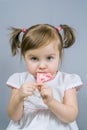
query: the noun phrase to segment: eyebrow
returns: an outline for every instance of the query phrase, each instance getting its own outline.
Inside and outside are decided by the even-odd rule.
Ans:
[[[49,56],[49,55],[53,56],[57,55],[54,53],[47,53],[49,54],[45,54],[45,56]],[[38,54],[31,54],[33,53],[27,55],[30,57],[31,57],[35,56],[38,57]]]
[[[37,55],[29,54],[27,55],[30,57],[36,56]]]

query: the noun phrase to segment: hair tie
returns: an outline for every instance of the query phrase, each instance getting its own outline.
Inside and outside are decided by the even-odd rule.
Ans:
[[[27,31],[24,27],[22,30],[23,34],[24,33]]]
[[[61,26],[58,26],[57,29],[59,31],[63,30],[62,29]]]

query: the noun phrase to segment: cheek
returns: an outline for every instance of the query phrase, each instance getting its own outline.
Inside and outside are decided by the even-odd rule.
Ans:
[[[31,62],[27,62],[29,63],[26,63],[27,68],[29,72],[29,73],[34,74],[35,72],[35,65],[31,64]]]
[[[58,62],[55,62],[51,64],[50,68],[52,73],[56,73],[58,70]]]

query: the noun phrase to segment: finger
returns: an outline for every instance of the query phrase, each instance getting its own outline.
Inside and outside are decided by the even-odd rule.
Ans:
[[[35,83],[36,86],[41,85],[39,86],[43,86],[45,84],[41,82],[39,83]]]
[[[27,88],[26,91],[29,92],[34,92],[35,90],[35,88]]]
[[[42,84],[40,83],[36,83],[36,87],[40,92],[41,90]]]

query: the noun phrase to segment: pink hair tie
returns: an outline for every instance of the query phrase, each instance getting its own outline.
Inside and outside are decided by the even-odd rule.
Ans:
[[[63,30],[62,29],[61,26],[58,26],[57,29],[59,31]]]
[[[23,34],[24,33],[27,31],[24,27],[22,30]]]

